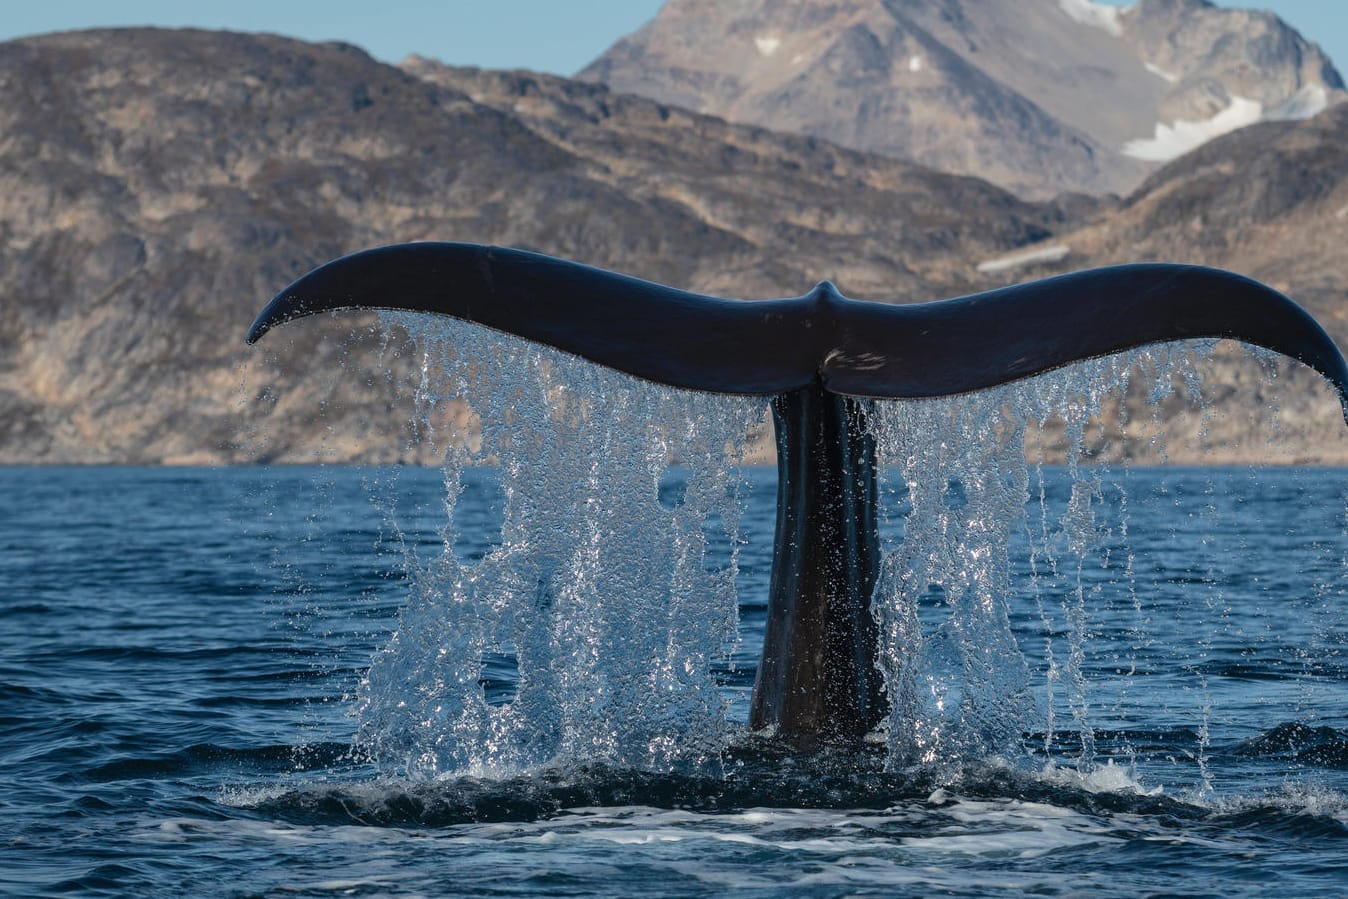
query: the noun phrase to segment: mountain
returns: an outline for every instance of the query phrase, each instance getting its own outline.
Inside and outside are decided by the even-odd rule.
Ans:
[[[592,85],[535,75],[452,70],[421,61],[399,70],[346,45],[305,43],[272,36],[150,29],[57,34],[0,44],[0,463],[304,460],[320,448],[332,459],[386,460],[426,451],[408,448],[408,405],[399,401],[409,356],[387,351],[352,318],[295,323],[254,351],[241,341],[253,314],[283,285],[324,260],[370,246],[419,239],[462,240],[527,247],[693,289],[740,296],[794,296],[826,276],[858,295],[903,300],[931,298],[978,278],[963,262],[1045,238],[1079,216],[1085,205],[1030,204],[984,182],[694,114]],[[348,332],[354,345],[322,339]]]
[[[354,47],[221,32],[128,30],[51,35],[0,44],[0,464],[431,460],[435,452],[414,440],[409,394],[416,381],[415,354],[358,315],[299,320],[251,349],[241,340],[256,311],[278,289],[319,262],[368,246],[419,239],[465,240],[527,247],[714,294],[743,297],[797,295],[827,277],[855,296],[902,301],[932,299],[1092,264],[1147,258],[1213,263],[1265,279],[1301,300],[1348,346],[1348,278],[1338,258],[1348,217],[1348,104],[1305,121],[1263,124],[1220,138],[1153,174],[1141,189],[1123,200],[1026,201],[990,184],[806,137],[735,124],[584,82],[527,73],[458,69],[415,58],[398,67],[378,63]],[[1220,354],[1210,379],[1226,398],[1200,420],[1152,413],[1138,396],[1108,414],[1093,447],[1104,457],[1153,457],[1145,424],[1152,417],[1180,448],[1206,427],[1210,442],[1235,441],[1230,459],[1348,461],[1348,445],[1332,399],[1311,375],[1283,366],[1271,388],[1258,370]],[[1276,398],[1285,427],[1270,444],[1242,411]],[[1116,432],[1123,415],[1135,421],[1126,440]]]
[[[1344,98],[1343,80],[1323,52],[1271,13],[1219,8],[1206,0],[1143,0],[1126,9],[1080,0],[669,0],[648,25],[616,43],[578,77],[727,119],[820,137],[848,147],[920,162],[945,171],[976,175],[1027,196],[1044,197],[1067,191],[1098,193],[1132,191],[1152,170],[1219,134],[1263,120],[1307,118]]]
[[[1324,325],[1342,349],[1348,346],[1348,272],[1343,263],[1343,246],[1348,237],[1348,104],[1339,104],[1308,120],[1264,123],[1220,137],[1158,170],[1130,197],[1084,227],[1063,229],[1045,244],[1057,249],[1048,262],[1037,262],[1032,251],[1013,255],[1030,261],[994,271],[1005,281],[1044,276],[1090,266],[1140,261],[1178,261],[1216,266],[1248,274],[1294,297]],[[1207,378],[1209,395],[1217,400],[1206,426],[1212,444],[1240,444],[1249,449],[1264,444],[1269,454],[1313,461],[1348,459],[1343,419],[1326,385],[1307,369],[1280,361],[1252,364],[1247,353],[1220,353]],[[1171,435],[1171,445],[1181,445],[1191,424],[1161,417],[1154,424]],[[1276,406],[1281,430],[1271,434],[1258,412]],[[1135,403],[1130,413],[1135,424],[1152,416]],[[1116,432],[1114,452],[1126,452]],[[1178,397],[1167,408],[1172,413],[1180,404]]]

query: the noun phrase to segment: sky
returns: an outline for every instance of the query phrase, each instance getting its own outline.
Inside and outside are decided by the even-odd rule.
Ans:
[[[276,32],[309,40],[341,40],[361,46],[378,58],[393,63],[414,52],[452,64],[500,68],[527,68],[564,75],[574,74],[618,39],[653,17],[662,0],[353,0],[197,0],[41,0],[34,2],[7,1],[0,22],[0,40],[50,31],[109,26],[150,25]],[[1219,5],[1270,8],[1327,51],[1341,69],[1348,68],[1348,0],[1220,0]],[[1115,0],[1110,5],[1128,5]]]

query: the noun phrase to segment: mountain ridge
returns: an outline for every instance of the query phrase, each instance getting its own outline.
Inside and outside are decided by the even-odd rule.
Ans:
[[[848,146],[985,178],[1026,196],[1044,198],[1063,192],[1128,192],[1152,170],[1216,134],[1266,118],[1305,118],[1344,98],[1343,79],[1320,49],[1269,13],[1217,8],[1205,0],[1144,0],[1124,10],[1083,0],[1028,0],[1013,6],[991,0],[837,0],[825,5],[796,0],[744,0],[730,5],[705,0],[669,0],[648,25],[617,42],[577,77],[739,121],[820,136]]]
[[[591,149],[578,149],[512,109],[540,76],[500,75],[498,106],[374,60],[349,44],[314,45],[273,36],[194,31],[125,30],[66,33],[0,44],[0,462],[145,462],[304,458],[324,432],[320,409],[344,408],[338,458],[383,461],[408,453],[394,385],[379,369],[380,357],[350,351],[344,378],[333,378],[344,351],[301,322],[285,335],[306,365],[245,350],[241,339],[252,316],[275,291],[321,261],[368,246],[429,238],[527,247],[680,286],[746,296],[800,293],[827,273],[858,293],[881,284],[895,297],[928,297],[940,291],[942,260],[1005,249],[1048,233],[1064,217],[1055,207],[1025,203],[989,185],[761,129],[743,129],[583,85],[555,98],[570,124],[592,128]],[[243,381],[265,383],[266,403],[244,402]],[[267,429],[272,446],[259,450],[247,435]],[[651,160],[624,176],[625,156]],[[941,195],[959,200],[959,209],[932,200]]]
[[[219,463],[257,461],[434,461],[435,449],[416,440],[408,394],[416,382],[415,355],[358,316],[295,322],[254,351],[242,345],[246,326],[268,297],[308,268],[347,252],[411,239],[463,240],[529,248],[720,296],[764,297],[800,294],[825,277],[851,295],[883,300],[933,300],[1061,270],[1139,257],[1218,264],[1260,278],[1300,299],[1345,342],[1348,286],[1337,261],[1347,205],[1348,107],[1336,107],[1306,122],[1265,125],[1224,137],[1159,172],[1149,186],[1121,201],[1074,197],[1031,203],[985,182],[793,135],[730,123],[596,85],[533,73],[457,69],[421,59],[390,67],[352,47],[225,32],[127,30],[69,33],[0,44],[0,463]],[[1333,400],[1293,371],[1284,442],[1271,449],[1236,418],[1262,387],[1228,366],[1236,394],[1213,415],[1231,419],[1209,431],[1246,441],[1234,458],[1348,461]],[[1147,456],[1147,436],[1123,440],[1110,431],[1096,451],[1107,457]],[[980,271],[981,263],[1057,244],[1068,248],[1060,257]],[[1222,241],[1192,223],[1192,206],[1228,230]],[[1234,167],[1259,166],[1261,188],[1225,174]],[[1174,425],[1174,446],[1195,434],[1193,423]]]

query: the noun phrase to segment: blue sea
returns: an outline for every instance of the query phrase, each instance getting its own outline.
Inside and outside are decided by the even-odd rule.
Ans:
[[[715,499],[700,564],[712,582],[734,576],[732,638],[681,674],[677,705],[627,704],[650,715],[643,730],[620,718],[566,718],[544,749],[520,750],[526,727],[504,711],[542,701],[520,685],[525,645],[491,642],[461,694],[479,697],[478,718],[436,718],[456,694],[444,682],[428,697],[427,661],[456,652],[465,607],[434,598],[436,588],[486,598],[489,561],[514,539],[502,523],[515,481],[495,467],[469,466],[453,474],[430,468],[266,467],[225,469],[17,468],[0,470],[0,887],[11,895],[172,896],[1016,896],[1319,896],[1348,894],[1348,470],[1313,469],[1029,469],[1028,490],[1015,492],[1006,561],[962,595],[996,599],[987,616],[936,585],[913,600],[922,631],[907,724],[930,751],[915,754],[910,734],[888,733],[858,751],[797,754],[744,732],[771,560],[775,471],[753,468],[731,471],[732,503]],[[547,670],[584,673],[609,686],[645,653],[667,662],[666,649],[615,645],[648,632],[652,613],[591,628],[588,660],[556,657]],[[887,541],[916,544],[914,483],[887,492]],[[683,469],[664,470],[657,509],[684,509],[699,483]],[[662,739],[694,718],[699,745],[691,757]],[[634,566],[664,552],[632,534]],[[964,489],[953,481],[934,509],[960,509]],[[553,683],[560,708],[581,688]],[[662,752],[635,757],[624,739]],[[488,747],[488,724],[506,736]],[[604,728],[629,735],[605,744]]]

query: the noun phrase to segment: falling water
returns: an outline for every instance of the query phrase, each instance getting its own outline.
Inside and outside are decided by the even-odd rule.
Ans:
[[[373,662],[360,704],[363,742],[384,767],[419,777],[450,771],[502,772],[563,757],[655,768],[715,757],[727,739],[726,706],[712,679],[711,666],[734,641],[737,625],[734,552],[724,567],[707,566],[708,525],[733,545],[737,538],[736,468],[744,436],[762,412],[763,402],[674,391],[608,372],[550,349],[460,323],[425,323],[408,316],[399,320],[415,335],[424,358],[419,413],[429,423],[445,403],[465,402],[479,422],[477,447],[448,443],[445,466],[446,520],[443,546],[426,557],[410,557],[412,593],[391,644]],[[500,544],[478,561],[460,558],[454,550],[454,507],[467,465],[497,464],[504,498]],[[492,664],[514,670],[517,691],[508,702],[490,701],[481,681]],[[659,483],[672,459],[688,467],[686,489],[671,509],[659,501]]]
[[[440,542],[406,551],[411,592],[392,639],[373,661],[358,702],[361,743],[385,771],[421,779],[453,773],[499,775],[566,758],[651,770],[677,770],[718,760],[743,732],[712,672],[737,646],[739,519],[747,436],[763,427],[767,401],[673,390],[621,375],[537,345],[461,323],[390,315],[415,338],[422,366],[417,412],[424,434],[444,452],[444,521]],[[1128,674],[1149,640],[1128,531],[1128,497],[1100,465],[1080,465],[1103,404],[1141,378],[1155,407],[1180,383],[1195,396],[1194,345],[1167,345],[1093,361],[977,394],[938,400],[877,402],[868,420],[877,440],[887,507],[880,578],[872,606],[881,630],[880,667],[892,709],[883,727],[890,769],[952,766],[972,758],[1045,756],[1087,773],[1097,767],[1097,728],[1127,704]],[[456,503],[477,466],[493,466],[500,481],[501,524],[489,547],[466,553],[456,537]],[[1110,603],[1130,620],[1123,656],[1092,659],[1090,612]],[[1063,427],[1070,490],[1061,502],[1050,500],[1042,434]],[[1108,695],[1092,688],[1093,664],[1124,675]],[[683,494],[660,496],[675,462]],[[1209,614],[1219,614],[1220,594],[1202,594]],[[1206,717],[1199,728],[1199,763],[1206,748]]]
[[[979,393],[937,400],[878,402],[872,420],[889,493],[902,496],[900,538],[885,550],[873,608],[882,629],[881,668],[891,702],[887,731],[890,766],[950,763],[965,758],[1018,753],[1024,730],[1040,722],[1046,748],[1051,748],[1061,707],[1068,714],[1081,745],[1077,764],[1088,769],[1095,761],[1087,676],[1088,606],[1101,587],[1086,577],[1086,567],[1107,541],[1115,544],[1098,563],[1108,568],[1118,552],[1130,566],[1126,513],[1112,534],[1096,519],[1104,488],[1099,467],[1080,467],[1089,427],[1108,398],[1124,393],[1133,374],[1146,371],[1153,380],[1152,405],[1166,398],[1177,373],[1191,373],[1197,346],[1167,345],[1090,361]],[[1044,680],[1038,691],[1011,622],[1012,601],[1025,586],[1012,582],[1014,539],[1023,533],[1029,568],[1028,589],[1043,635]],[[1046,496],[1042,443],[1032,472],[1025,449],[1054,417],[1064,423],[1071,490],[1062,515],[1052,520]],[[1066,639],[1053,638],[1060,619]]]
[[[443,456],[444,468],[342,467],[2,469],[0,715],[5,724],[0,890],[17,894],[572,895],[1160,895],[1340,895],[1348,872],[1348,721],[1345,717],[1348,470],[1215,468],[1110,470],[1098,461],[1119,456],[1114,403],[1123,384],[1165,406],[1134,413],[1129,432],[1175,433],[1170,410],[1191,389],[1171,347],[1062,372],[975,398],[881,404],[871,418],[883,457],[882,674],[896,701],[890,721],[862,748],[805,756],[745,732],[746,695],[762,633],[772,539],[773,471],[758,467],[765,401],[675,394],[463,325],[407,319],[421,350],[390,340],[384,358],[362,351],[318,393],[331,409],[393,401],[410,358],[421,362],[414,446],[384,434],[385,460]],[[273,444],[293,460],[315,392],[282,392]],[[325,456],[350,460],[372,432],[348,439],[333,426]],[[1285,428],[1308,428],[1298,393],[1283,388]],[[1263,409],[1268,383],[1245,380],[1242,399]],[[1215,436],[1241,431],[1213,414]]]

